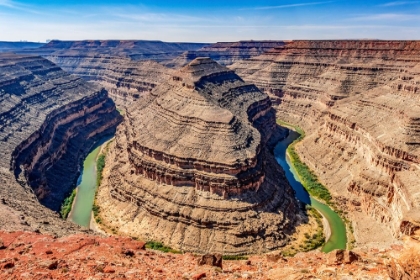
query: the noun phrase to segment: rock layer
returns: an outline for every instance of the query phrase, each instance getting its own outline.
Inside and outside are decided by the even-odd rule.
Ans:
[[[79,55],[84,56],[88,54],[113,56],[124,57],[134,60],[144,60],[167,61],[173,59],[184,52],[199,49],[209,44],[201,43],[177,43],[157,41],[139,40],[94,40],[72,41],[67,41],[53,40],[36,50],[22,50],[23,53],[35,53],[42,56],[53,55],[61,56],[62,55]]]
[[[247,81],[255,83],[258,87],[270,95],[277,108],[279,118],[301,126],[307,131],[307,136],[297,148],[298,152],[330,190],[344,209],[352,212],[356,237],[359,241],[376,242],[384,238],[384,224],[394,237],[413,232],[420,224],[418,191],[420,174],[420,136],[419,132],[420,102],[418,97],[420,81],[420,41],[294,41],[259,56],[236,63],[231,68]],[[378,222],[374,227],[372,221],[363,222],[366,216],[359,211],[367,213]]]
[[[68,54],[64,55],[50,55],[45,57],[60,66],[64,70],[90,81],[94,82],[105,88],[118,106],[124,106],[129,104],[154,88],[162,81],[169,79],[173,70],[169,69],[154,61],[133,61],[128,58],[95,54]]]
[[[281,169],[270,152],[268,142],[279,137],[275,121],[275,115],[269,98],[252,85],[245,83],[233,72],[208,58],[201,58],[195,60],[174,74],[169,80],[155,88],[149,95],[127,109],[125,122],[118,130],[115,142],[107,159],[109,173],[105,175],[104,185],[99,190],[98,203],[101,207],[101,218],[112,227],[117,227],[121,232],[163,242],[178,249],[200,252],[215,252],[227,254],[240,254],[269,251],[283,246],[288,240],[287,235],[293,231],[296,223],[298,210],[293,191],[287,182]]]
[[[237,42],[220,42],[203,47],[197,50],[192,50],[184,52],[183,54],[169,62],[165,62],[165,65],[169,67],[178,68],[186,65],[197,57],[209,57],[222,65],[229,65],[237,61],[250,58],[261,54],[276,47],[284,46],[285,42],[283,41],[241,41]]]
[[[52,63],[40,57],[4,54],[0,56],[0,139],[2,143],[0,147],[0,179],[1,183],[0,194],[1,201],[0,206],[1,210],[11,214],[7,221],[2,219],[1,227],[11,229],[9,226],[17,223],[13,218],[17,216],[24,228],[37,227],[56,233],[62,233],[74,227],[56,217],[59,215],[44,207],[40,203],[53,210],[59,210],[61,203],[74,185],[82,158],[92,147],[96,141],[105,135],[114,132],[121,117],[116,111],[114,103],[109,99],[106,91],[77,77],[68,74]]]

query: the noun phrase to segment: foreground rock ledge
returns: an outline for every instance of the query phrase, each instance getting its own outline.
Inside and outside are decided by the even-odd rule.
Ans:
[[[203,253],[210,252],[226,254],[245,254],[270,251],[284,246],[296,226],[298,209],[293,191],[287,182],[269,147],[281,134],[275,122],[275,114],[268,96],[257,89],[254,85],[245,83],[232,71],[207,58],[200,58],[181,69],[147,96],[127,109],[124,123],[118,129],[115,141],[110,148],[104,180],[98,195],[98,203],[101,208],[101,218],[110,228],[116,228],[119,232],[149,240],[157,240],[178,249]]]
[[[352,263],[329,264],[330,255],[319,252],[298,253],[295,257],[274,261],[268,261],[265,256],[251,256],[247,261],[223,261],[223,270],[209,265],[198,265],[197,258],[192,254],[174,254],[142,249],[145,243],[121,237],[111,237],[103,238],[80,234],[57,238],[51,236],[26,232],[20,232],[8,233],[0,232],[0,239],[5,243],[5,248],[0,249],[0,279],[87,279],[91,278],[100,279],[192,279],[196,276],[205,274],[208,279],[335,279],[390,279],[388,273],[394,279],[418,279],[415,270],[420,267],[412,261],[407,265],[406,251],[372,251],[360,253],[363,261],[356,261]],[[127,250],[134,254],[126,255]],[[390,254],[396,254],[395,258]]]

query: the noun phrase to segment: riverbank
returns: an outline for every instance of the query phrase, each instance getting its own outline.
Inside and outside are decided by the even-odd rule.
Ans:
[[[329,236],[321,251],[328,252],[335,249],[346,249],[347,241],[346,226],[342,218],[330,207],[326,205],[331,202],[331,197],[327,189],[318,182],[317,183],[316,177],[303,162],[301,162],[296,153],[289,153],[294,147],[305,135],[303,130],[296,126],[291,125],[281,121],[276,122],[283,126],[287,126],[290,130],[289,136],[277,145],[275,151],[276,159],[282,167],[286,174],[287,179],[294,189],[296,193],[296,197],[305,204],[309,204],[314,208],[328,221],[324,227],[324,235]],[[324,204],[320,201],[324,201],[326,204]],[[298,165],[298,169],[294,168]],[[308,195],[308,191],[311,196]]]
[[[92,207],[97,184],[97,176],[96,163],[101,150],[103,145],[104,145],[111,139],[108,137],[103,139],[95,145],[94,149],[89,153],[83,163],[83,170],[80,176],[79,183],[76,189],[76,193],[71,210],[69,217],[73,222],[86,228],[90,228],[90,224]]]

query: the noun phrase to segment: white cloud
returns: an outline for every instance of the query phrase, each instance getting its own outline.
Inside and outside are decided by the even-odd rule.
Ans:
[[[336,2],[334,1],[325,1],[323,2],[311,2],[305,3],[287,4],[283,5],[267,6],[262,6],[250,8],[245,8],[241,10],[260,10],[279,9],[297,7],[308,6],[325,4],[330,3]]]
[[[418,20],[420,19],[420,15],[415,14],[397,13],[380,13],[378,14],[369,14],[356,16],[348,19],[346,20],[354,20],[375,21],[388,20],[399,21],[403,21]]]
[[[416,4],[420,3],[420,1],[397,1],[393,2],[390,2],[379,5],[379,6],[384,7],[390,7],[406,5]]]

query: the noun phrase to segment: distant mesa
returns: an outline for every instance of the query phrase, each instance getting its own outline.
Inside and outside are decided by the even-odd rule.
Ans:
[[[268,96],[257,89],[254,85],[246,83],[232,71],[210,59],[198,58],[174,73],[172,77],[158,86],[149,94],[128,108],[125,121],[118,129],[113,151],[108,158],[110,172],[99,192],[98,201],[106,223],[122,232],[148,239],[161,241],[175,248],[198,252],[217,252],[227,254],[244,254],[270,251],[286,244],[290,233],[294,230],[298,209],[293,190],[288,184],[270,149],[269,143],[281,136],[275,121],[275,114]]]

